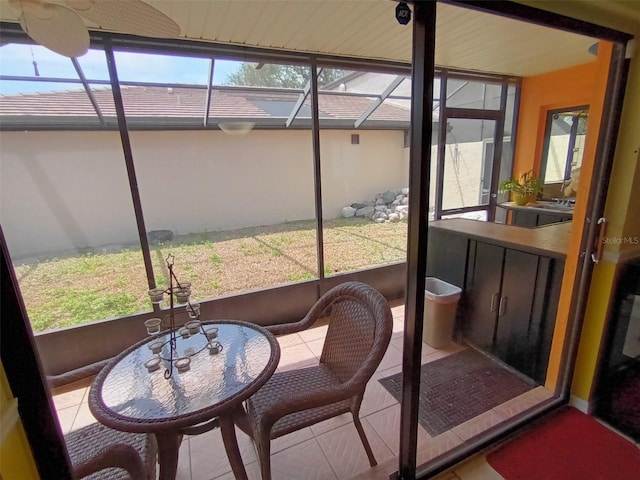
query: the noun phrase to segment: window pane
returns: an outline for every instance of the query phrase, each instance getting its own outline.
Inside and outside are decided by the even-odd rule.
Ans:
[[[343,91],[364,93],[372,97],[336,97],[334,107],[337,112],[342,112],[343,118],[351,121],[352,130],[333,130],[326,124],[321,124],[320,147],[322,174],[322,194],[325,276],[402,261],[406,259],[409,149],[404,145],[410,117],[410,99],[387,99],[381,102],[380,95],[398,76],[372,72],[360,72],[344,81]],[[355,106],[364,98],[368,99],[362,111],[371,114],[365,119],[355,115]],[[355,127],[358,120],[364,120],[362,126],[375,124],[376,130]],[[370,107],[376,101],[381,104],[374,110]],[[395,100],[409,102],[407,106]]]
[[[379,95],[386,91],[393,82],[397,79],[398,75],[383,73],[377,73],[374,75],[367,71],[348,71],[344,70],[323,68],[319,76],[319,91],[340,91],[358,94]],[[405,87],[399,88],[399,86],[393,89],[393,93],[399,95],[407,93]],[[408,93],[410,97],[410,86]]]
[[[76,128],[81,124],[85,128],[89,127],[98,128],[102,127],[103,123],[84,88],[80,84],[55,83],[56,91],[38,91],[40,83],[34,82],[6,80],[2,85],[16,93],[0,96],[0,118],[3,128],[12,127],[24,127],[25,129],[43,127],[51,129]],[[98,92],[101,106],[112,121],[115,121],[115,113],[113,108],[109,109],[104,107],[113,104],[113,97],[110,89],[106,88]]]
[[[2,59],[0,66],[1,75],[12,75],[19,76],[51,78],[72,79],[77,80],[78,77],[70,58],[55,53],[48,49],[39,45],[21,44],[12,43],[0,47],[0,55]],[[43,87],[39,87],[40,92]]]
[[[0,150],[2,155],[1,204],[1,221],[29,317],[35,332],[135,313],[151,308],[144,288],[147,282],[134,218],[128,181],[118,132],[35,132],[0,132]]]
[[[482,82],[449,78],[447,81],[447,94],[446,103],[448,107],[475,109],[483,109],[500,110],[501,85]]]
[[[516,93],[517,89],[515,84],[510,84],[507,89],[507,100],[505,113],[504,132],[502,149],[502,153],[500,161],[499,180],[500,181],[510,178],[513,166],[514,150],[514,145],[512,139],[512,133],[515,127],[515,120],[516,116],[515,105]],[[501,223],[506,223],[507,219],[507,210],[502,208],[497,208],[496,211],[495,221]],[[498,204],[509,200],[509,193],[503,194],[496,191]]]
[[[246,123],[249,127],[225,130],[191,130],[133,131],[130,135],[142,206],[151,250],[156,283],[161,287],[168,284],[165,260],[169,254],[174,256],[176,275],[180,281],[190,282],[194,301],[276,286],[317,277],[313,163],[310,129],[287,129],[282,121],[279,129],[262,129],[252,122],[260,115],[266,119],[280,114],[259,103],[265,98],[246,88],[242,92],[225,86],[214,91],[209,122],[218,122],[222,117],[217,115],[226,109],[226,119],[235,118],[238,128]],[[154,107],[161,119],[164,107],[167,116],[175,115],[176,108],[184,109],[189,97],[195,113],[198,104],[191,88],[157,88]],[[143,112],[144,93],[139,96],[131,96],[125,106],[127,121]],[[204,113],[206,89],[202,89],[199,106]],[[280,74],[294,67],[282,64]],[[140,290],[145,290],[145,284],[139,284]],[[244,81],[237,76],[234,81]]]
[[[435,117],[432,122],[431,158],[431,160],[429,194],[428,220],[435,220],[436,191],[438,162],[438,149],[439,127],[439,122]]]
[[[309,128],[311,115],[309,96],[303,92],[309,80],[309,67],[301,66],[226,60],[222,62],[216,62],[216,70],[220,65],[220,74],[214,77],[214,86],[211,96],[211,106],[208,120],[212,124],[222,124],[220,128],[242,128],[242,122],[256,126],[287,128],[287,126]]]
[[[362,126],[369,128],[381,126],[385,130],[393,123],[399,127],[409,128],[411,101],[411,81],[406,76],[363,72],[351,72],[342,79],[338,87],[345,95],[329,95],[321,92],[319,102],[321,113],[321,119],[340,118],[354,120],[349,123],[356,127]],[[331,126],[327,123],[320,123],[324,126]]]
[[[69,59],[37,46],[10,44],[0,48],[0,62],[3,74],[9,77],[0,81],[0,118],[3,128],[44,128],[48,129],[89,128],[98,129],[117,125],[113,96],[109,83],[99,78],[93,79],[83,70],[84,75],[90,83],[90,96],[83,86],[77,73]],[[84,62],[91,70],[100,73],[106,69],[106,60],[103,50],[90,50],[86,55]],[[37,64],[38,77],[35,74],[34,67],[31,63],[31,57]],[[29,58],[30,70],[25,68],[25,58]],[[24,80],[18,76],[28,76],[33,80]],[[15,59],[21,55],[28,55],[23,58]],[[29,55],[33,47],[34,56]]]
[[[447,135],[446,139],[443,196],[443,210],[480,205],[487,205],[489,201],[489,190],[491,182],[491,171],[493,160],[493,142],[495,131],[495,121],[468,119],[456,119],[450,118],[447,122]]]
[[[463,218],[476,220],[481,221],[487,221],[487,210],[479,210],[477,211],[470,212],[455,214],[447,215],[443,215],[441,219],[459,218]]]
[[[586,136],[587,121],[587,117],[585,112],[585,116],[580,116],[578,120],[575,143],[574,148],[571,153],[571,163],[568,171],[572,171],[573,169],[581,167],[582,160],[584,152]],[[565,176],[565,180],[566,179],[569,175]]]
[[[120,82],[123,102],[127,115],[127,123],[130,128],[156,126],[182,127],[189,126],[200,128],[204,125],[208,77],[210,66],[210,60],[205,58],[182,57],[175,55],[163,55],[135,52],[116,51],[114,54]],[[150,83],[164,83],[171,86],[154,86]],[[149,83],[151,85],[143,86],[138,83]],[[136,85],[127,85],[131,82]]]
[[[115,131],[51,131],[76,124],[98,128],[104,125],[80,82],[43,82],[34,75],[32,82],[9,80],[2,83],[4,95],[0,100],[3,126],[43,126],[45,130],[0,131],[0,154],[2,162],[0,219],[31,323],[36,332],[121,316],[151,309],[145,289],[137,286],[147,284],[120,137]],[[70,60],[36,46],[20,45],[15,49],[31,61],[31,48],[41,74],[53,78],[78,79]],[[18,69],[13,70],[13,45],[0,48],[0,64],[13,74],[26,73]],[[101,99],[100,103],[115,122],[111,90],[100,86],[95,92]],[[104,52],[90,51],[91,61],[104,63],[97,70],[106,71]]]
[[[546,183],[561,182],[570,178],[573,169],[580,167],[583,155],[588,111],[581,111],[561,112],[551,115],[551,127],[544,179]]]
[[[96,50],[90,49],[88,53],[79,58],[78,56],[77,60],[86,78],[90,81],[97,81],[110,82],[109,77],[108,68],[105,59],[105,52],[102,50]]]
[[[181,84],[199,84],[206,85],[208,80],[210,60],[205,58],[188,57],[168,54],[164,55],[152,53],[148,53],[124,51],[115,51],[114,55],[118,71],[118,79],[122,82],[174,83]]]

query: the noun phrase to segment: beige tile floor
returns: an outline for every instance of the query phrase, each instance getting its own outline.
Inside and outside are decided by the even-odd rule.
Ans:
[[[401,371],[404,305],[393,307],[394,329],[390,347],[366,390],[361,409],[362,422],[379,465],[375,468],[370,468],[363,448],[349,415],[338,417],[275,440],[272,445],[272,470],[274,480],[299,480],[388,479],[389,473],[396,470],[399,439],[400,408],[398,403],[376,380]],[[432,437],[420,427],[418,433],[418,463],[423,463],[484,430],[520,412],[550,395],[544,388],[539,387],[436,437]],[[232,480],[233,476],[224,451],[219,430],[214,430],[205,434],[185,437],[180,450],[178,480]],[[315,362],[320,353],[327,326],[320,326],[301,333],[280,337],[281,353],[280,370],[296,368]],[[88,388],[87,383],[54,395],[53,399],[63,431],[67,432],[95,421],[87,407]],[[439,476],[438,480],[462,479],[467,480],[481,479],[488,480],[503,478],[487,464],[482,456],[478,456]],[[242,456],[251,480],[260,478],[257,457],[251,440],[238,430],[238,439]],[[424,364],[460,350],[464,347],[453,344],[445,349],[436,350],[424,344],[422,358]]]

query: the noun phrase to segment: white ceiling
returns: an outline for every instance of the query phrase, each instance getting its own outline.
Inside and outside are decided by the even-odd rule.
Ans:
[[[181,27],[180,37],[188,39],[351,57],[407,62],[411,60],[412,25],[402,26],[395,19],[396,2],[387,0],[146,0],[150,4],[175,20]],[[436,64],[440,66],[521,76],[525,77],[591,61],[593,57],[587,50],[597,40],[590,38],[439,3],[437,7],[436,52]],[[16,21],[16,12],[3,0],[0,4],[0,18],[5,21]],[[91,29],[100,29],[89,23],[85,21]],[[62,0],[50,1],[64,5]],[[615,2],[618,8],[625,3]]]

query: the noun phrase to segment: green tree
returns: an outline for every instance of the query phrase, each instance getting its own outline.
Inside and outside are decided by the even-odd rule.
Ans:
[[[310,67],[289,65],[265,64],[258,68],[253,63],[242,63],[237,71],[229,75],[225,84],[230,85],[261,86],[266,87],[295,88],[303,88],[309,80],[310,72]],[[318,77],[318,82],[320,87],[339,79],[349,72],[343,70],[331,69],[323,69]]]

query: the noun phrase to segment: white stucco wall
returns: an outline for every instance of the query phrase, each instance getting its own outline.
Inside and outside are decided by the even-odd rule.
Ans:
[[[135,240],[137,232],[118,132],[93,132],[83,133],[61,132],[1,132],[0,140],[0,221],[13,259],[28,255]]]
[[[137,178],[147,230],[168,229],[178,234],[230,229],[314,218],[314,204],[312,139],[309,131],[258,131],[242,136],[230,136],[218,131],[130,132]],[[0,132],[0,219],[13,259],[81,248],[136,242],[137,231],[120,138],[118,132]],[[376,193],[408,186],[407,149],[403,148],[403,131],[326,130],[321,132],[321,151],[324,218],[338,217],[344,205],[373,198]],[[350,144],[353,132],[361,136],[359,145]]]

